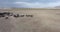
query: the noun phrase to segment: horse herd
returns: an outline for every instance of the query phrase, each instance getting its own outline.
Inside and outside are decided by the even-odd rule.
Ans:
[[[0,13],[0,19],[2,17],[6,17],[7,20],[9,17],[10,16],[12,16],[16,18],[21,17],[25,17],[23,16],[29,17],[33,17],[33,15],[22,15],[16,14],[9,12],[4,12]]]

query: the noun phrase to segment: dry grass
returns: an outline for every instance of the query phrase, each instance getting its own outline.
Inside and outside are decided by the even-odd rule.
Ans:
[[[29,15],[33,15],[32,19],[31,17],[18,17],[20,18],[9,17],[9,19],[1,18],[0,19],[0,32],[60,32],[60,13],[59,9],[52,9],[54,10],[50,9],[44,10],[45,9],[40,10],[42,9],[38,10],[33,10],[35,9],[31,10],[26,10],[28,9],[24,10],[14,10],[14,9],[8,12],[10,12],[17,13],[21,15],[22,14],[27,15],[25,14]],[[3,11],[1,11],[0,9],[1,12],[5,12]]]

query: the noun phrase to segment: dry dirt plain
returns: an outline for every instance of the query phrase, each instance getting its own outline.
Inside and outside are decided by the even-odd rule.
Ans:
[[[23,17],[15,18],[11,16],[11,17],[8,18],[10,19],[5,19],[5,17],[0,18],[0,32],[60,32],[60,10],[58,9],[47,9],[43,10],[45,9],[41,9],[39,10],[12,10],[14,11],[10,10],[12,11],[9,10],[9,12],[18,13],[21,15],[21,14],[26,15],[26,14],[29,15],[33,15],[33,17]],[[6,10],[0,10],[0,12],[6,12]],[[7,11],[8,13],[8,10]]]

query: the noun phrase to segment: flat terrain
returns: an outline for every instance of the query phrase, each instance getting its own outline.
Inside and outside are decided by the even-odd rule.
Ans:
[[[60,32],[60,10],[59,9],[55,10],[57,9],[49,9],[43,10],[45,9],[35,10],[29,10],[25,9],[27,10],[9,10],[9,12],[17,13],[21,15],[33,15],[33,17],[25,17],[27,16],[23,17],[15,18],[11,16],[11,17],[8,18],[10,19],[5,19],[5,17],[0,18],[0,32]],[[0,10],[1,12],[5,12],[7,10]],[[7,11],[8,13],[8,10]]]

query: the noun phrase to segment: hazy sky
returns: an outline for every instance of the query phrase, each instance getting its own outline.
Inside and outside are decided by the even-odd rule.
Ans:
[[[0,7],[12,7],[25,8],[40,8],[51,7],[60,6],[60,0],[0,0]]]

